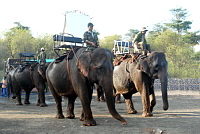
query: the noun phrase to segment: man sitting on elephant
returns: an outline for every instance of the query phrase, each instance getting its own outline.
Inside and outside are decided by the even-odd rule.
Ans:
[[[44,48],[41,48],[41,51],[37,58],[37,60],[41,61],[40,62],[41,67],[42,66],[45,65],[46,61],[46,53]]]
[[[37,57],[37,61],[38,59],[40,64],[39,72],[43,77],[44,75],[45,66],[46,62],[46,53],[44,48],[41,48],[41,52],[40,53]]]
[[[93,32],[93,26],[95,26],[91,23],[88,23],[88,32],[87,30],[84,34],[84,38],[83,39],[87,46],[89,50],[93,50],[98,47],[99,47],[98,37],[96,32]]]
[[[147,31],[146,27],[143,27],[141,31],[135,35],[133,42],[134,48],[134,53],[143,53],[144,55],[148,55],[146,54],[151,52],[150,47],[149,43],[148,45],[146,39],[145,40],[145,35],[148,30]]]

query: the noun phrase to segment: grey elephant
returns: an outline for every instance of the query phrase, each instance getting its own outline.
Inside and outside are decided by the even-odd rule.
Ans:
[[[37,106],[43,107],[48,105],[45,102],[45,82],[46,84],[45,70],[49,64],[50,63],[46,63],[45,67],[42,71],[40,68],[40,65],[36,63],[37,64],[28,64],[22,67],[20,67],[20,66],[13,70],[12,70],[8,73],[9,79],[9,84],[10,88],[9,89],[13,95],[12,99],[13,98],[17,98],[17,100],[16,104],[19,105],[23,105],[21,101],[21,91],[23,88],[26,94],[25,97],[24,104],[30,104],[29,97],[30,99],[30,94],[32,90],[32,89],[36,87],[38,91],[38,97]]]
[[[47,69],[46,74],[48,84],[51,91],[55,99],[56,103],[57,113],[56,118],[64,118],[61,102],[62,102],[62,95],[69,99],[68,100],[67,114],[67,118],[75,118],[74,111],[74,102],[77,97],[79,97],[81,101],[82,107],[82,113],[80,119],[82,121],[84,121],[83,125],[88,126],[95,126],[96,122],[93,117],[90,104],[91,104],[92,95],[93,91],[93,86],[95,82],[102,87],[105,93],[108,108],[112,116],[116,119],[120,121],[124,124],[126,124],[125,119],[119,115],[115,108],[114,100],[113,95],[113,78],[112,80],[113,71],[112,56],[110,51],[106,49],[100,47],[95,49],[91,52],[92,51],[86,51],[86,48],[80,48],[75,54],[74,50],[74,56],[70,58],[66,58],[69,60],[63,60],[57,64],[56,61],[51,63]]]
[[[115,66],[113,74],[114,89],[115,88],[117,92],[117,94],[121,94],[124,96],[127,108],[128,113],[131,114],[137,113],[137,112],[134,107],[132,100],[132,95],[138,91],[141,95],[142,102],[143,106],[143,112],[142,116],[146,117],[151,116],[153,116],[152,112],[153,108],[156,104],[156,102],[154,90],[154,80],[156,79],[160,79],[163,103],[163,110],[167,110],[169,105],[168,104],[168,97],[167,90],[168,80],[167,63],[166,58],[164,53],[160,52],[152,52],[149,56],[143,59],[142,58],[138,61],[131,62],[131,60],[124,60],[119,66]]]

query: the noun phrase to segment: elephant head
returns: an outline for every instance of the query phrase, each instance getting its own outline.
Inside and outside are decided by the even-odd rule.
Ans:
[[[126,124],[126,122],[118,113],[115,108],[113,93],[113,70],[112,55],[110,51],[106,49],[102,48],[97,48],[91,52],[85,51],[84,51],[79,55],[77,65],[81,73],[88,79],[90,83],[96,83],[102,87],[105,93],[106,100],[108,108],[110,112],[113,117],[119,120],[123,123]]]
[[[161,85],[162,96],[163,102],[163,109],[166,110],[168,109],[168,98],[167,91],[168,79],[168,75],[167,68],[168,64],[166,60],[165,54],[161,52],[152,52],[147,58],[143,59],[140,60],[137,65],[137,69],[141,70],[147,74],[147,75],[153,79],[160,79]]]

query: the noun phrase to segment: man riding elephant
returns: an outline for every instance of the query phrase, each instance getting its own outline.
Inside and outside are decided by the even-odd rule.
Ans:
[[[41,48],[41,51],[37,58],[37,60],[40,60],[40,64],[41,66],[45,65],[46,61],[46,53],[44,48]]]
[[[98,47],[99,47],[98,37],[96,32],[93,31],[93,26],[94,26],[92,23],[88,23],[88,32],[87,30],[84,34],[84,38],[83,39],[86,44],[88,48],[87,50],[92,50]]]
[[[146,27],[143,27],[141,31],[135,35],[133,42],[134,46],[134,53],[141,53],[145,55],[148,55],[146,54],[151,52],[150,47],[149,43],[148,45],[146,39],[145,40],[145,35],[148,30],[147,31]]]
[[[41,48],[41,52],[40,53],[37,57],[37,60],[39,60],[40,66],[40,70],[38,71],[42,74],[40,75],[45,75],[43,74],[44,72],[44,67],[46,63],[46,53],[44,48]]]

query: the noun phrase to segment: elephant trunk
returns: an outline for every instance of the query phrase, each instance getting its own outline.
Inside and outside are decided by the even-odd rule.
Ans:
[[[112,78],[108,78],[110,79],[105,79],[103,83],[102,81],[101,87],[102,85],[105,94],[107,106],[108,106],[108,109],[111,115],[116,119],[122,122],[123,125],[126,125],[127,123],[125,119],[119,115],[120,114],[116,111],[115,106],[114,97],[113,90],[113,86],[112,82],[113,84]]]
[[[167,91],[168,81],[168,75],[167,71],[163,71],[165,72],[163,73],[164,72],[160,73],[159,77],[161,84],[162,97],[163,101],[163,110],[168,110],[169,105],[168,102],[168,95]]]

